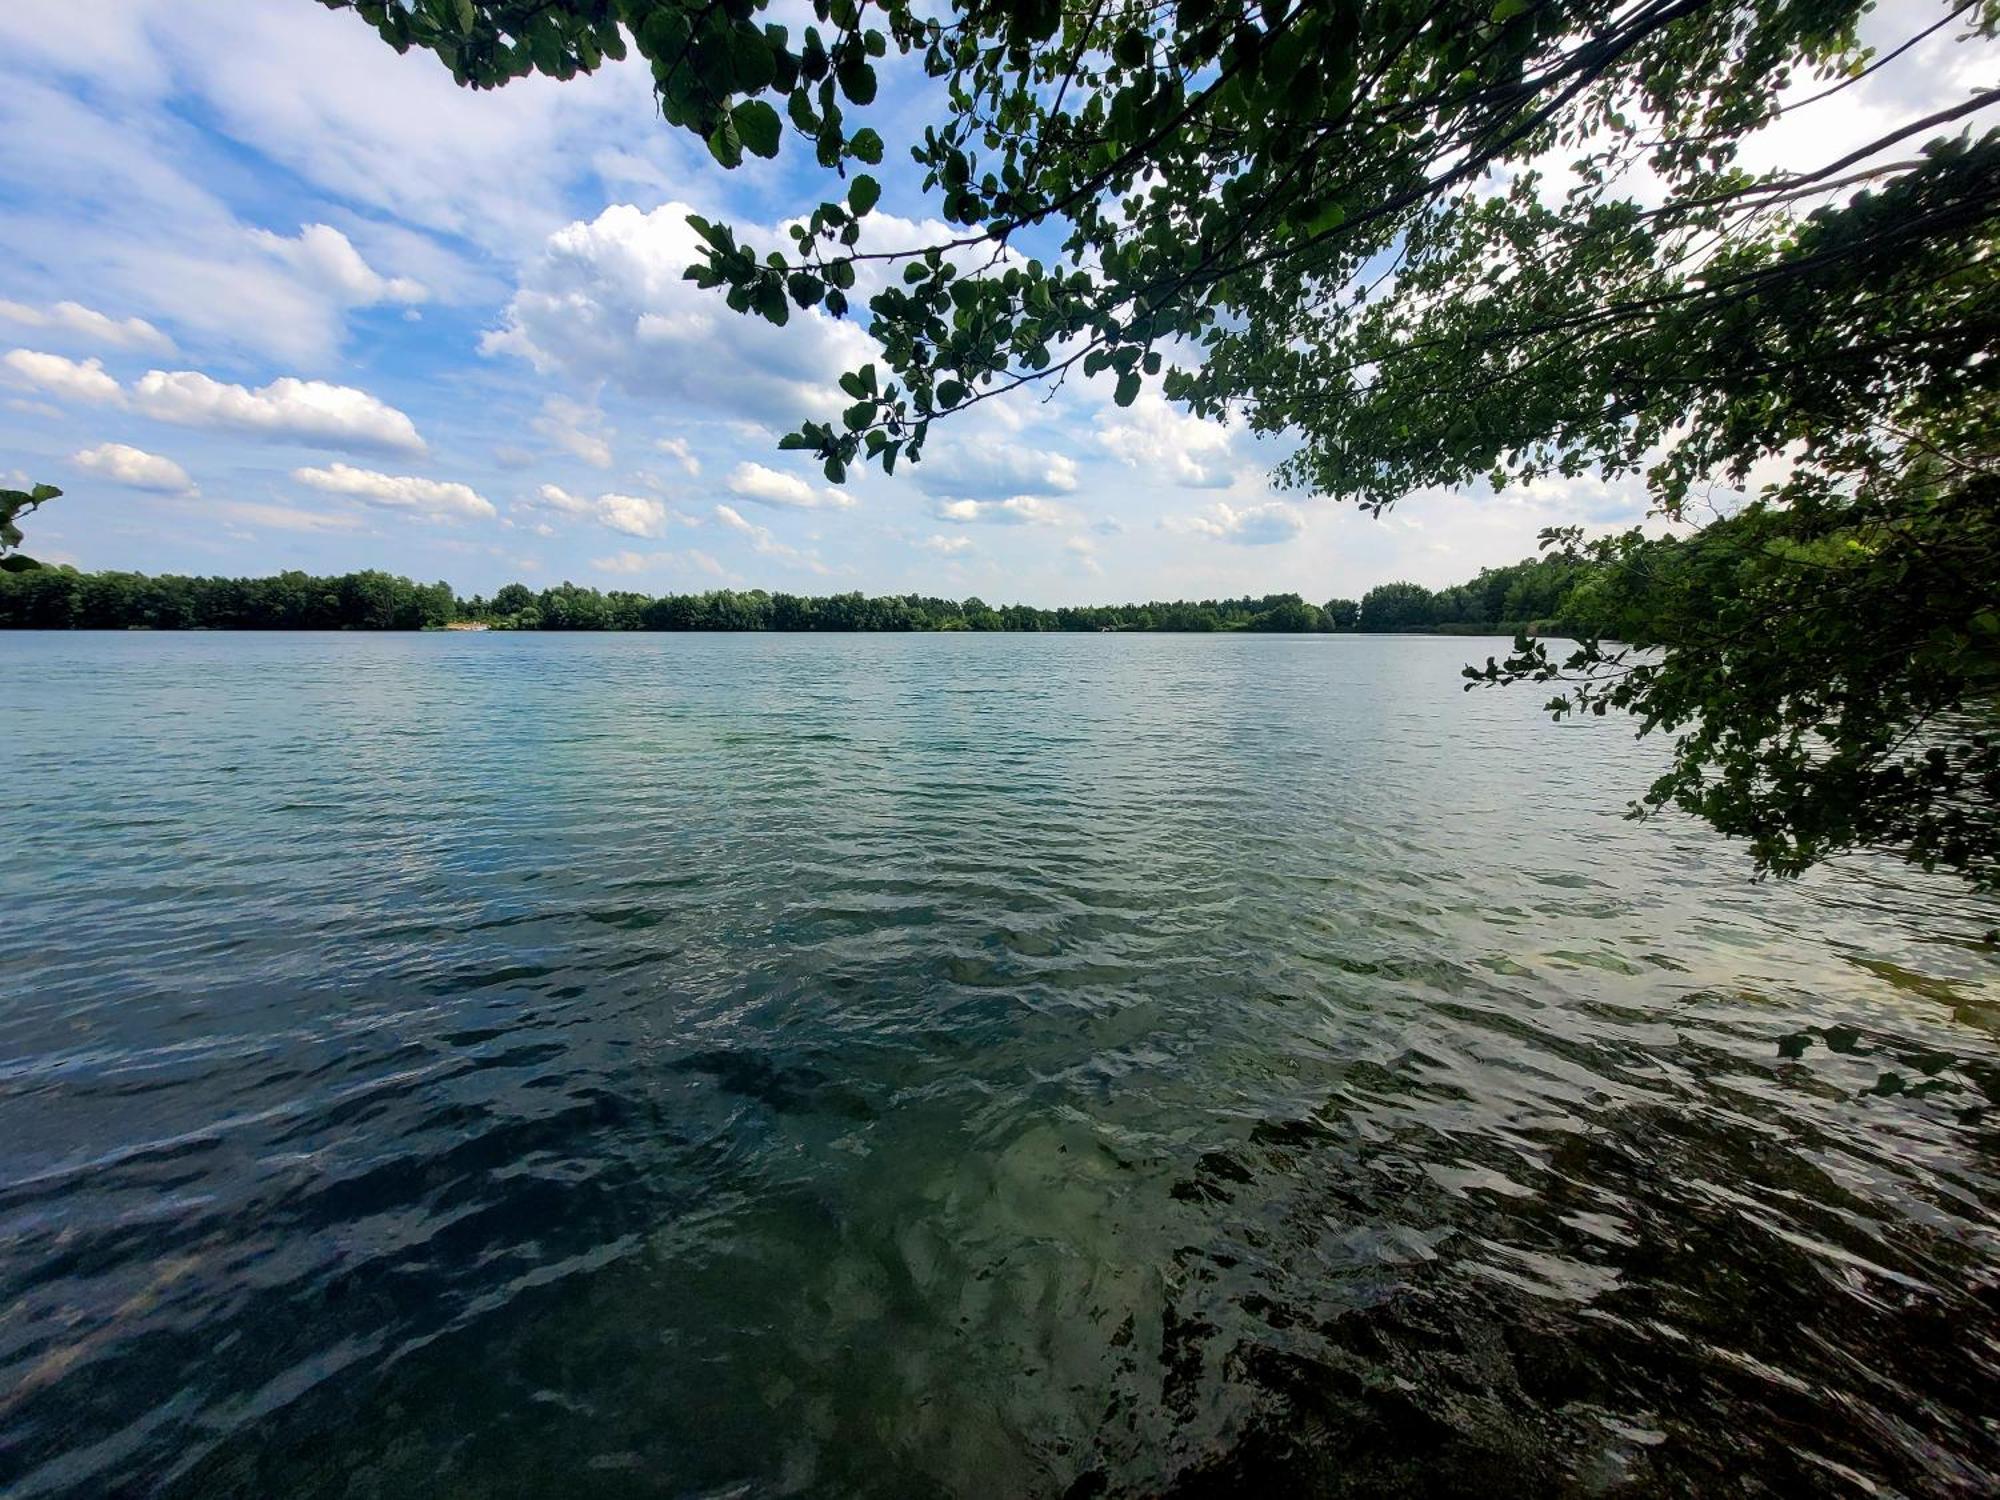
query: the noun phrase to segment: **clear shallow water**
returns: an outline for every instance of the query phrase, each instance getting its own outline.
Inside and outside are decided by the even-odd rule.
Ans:
[[[1982,1492],[2000,1482],[2000,1155],[2000,1009],[1994,904],[1890,866],[1856,863],[1796,888],[1749,884],[1739,853],[1696,828],[1621,821],[1658,755],[1613,722],[1552,726],[1530,692],[1461,694],[1455,669],[1486,643],[1412,638],[0,635],[9,806],[0,848],[0,1490],[12,1495],[953,1495]]]

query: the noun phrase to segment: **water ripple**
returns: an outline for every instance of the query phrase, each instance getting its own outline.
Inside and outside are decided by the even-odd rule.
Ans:
[[[1989,901],[1864,860],[1786,888],[1747,882],[1740,854],[1688,824],[1630,825],[1618,815],[1657,753],[1607,723],[1551,726],[1528,697],[1458,693],[1454,669],[1486,643],[1408,639],[10,636],[0,660],[18,808],[0,829],[0,895],[22,940],[0,950],[0,1488],[10,1495],[747,1494],[879,1495],[1981,1493],[2000,1487],[1991,1393],[2000,1374],[2000,1008]]]

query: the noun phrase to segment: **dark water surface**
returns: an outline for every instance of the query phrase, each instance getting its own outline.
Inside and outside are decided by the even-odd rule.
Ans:
[[[0,1492],[201,1496],[1975,1494],[2000,1486],[2000,1130],[2000,963],[1978,941],[2000,909],[1887,864],[1856,863],[1793,888],[1750,884],[1739,852],[1692,826],[1621,821],[1660,754],[1614,722],[1551,726],[1534,692],[1461,694],[1455,668],[1489,643],[1409,638],[14,635],[0,637],[7,803],[0,830]]]

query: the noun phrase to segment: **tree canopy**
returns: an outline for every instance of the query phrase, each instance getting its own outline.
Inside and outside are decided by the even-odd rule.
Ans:
[[[724,167],[780,152],[788,132],[846,187],[804,214],[785,250],[741,245],[728,225],[700,223],[709,258],[694,274],[744,310],[783,324],[794,304],[846,315],[859,266],[897,272],[866,310],[884,361],[852,373],[844,426],[809,424],[792,439],[821,453],[834,479],[863,454],[885,465],[920,451],[932,419],[1019,386],[1110,369],[1128,402],[1145,374],[1165,370],[1169,395],[1306,438],[1286,477],[1327,492],[1387,505],[1415,485],[1639,460],[1690,420],[1683,472],[1747,462],[1816,417],[1890,414],[1899,402],[1881,373],[1962,377],[1991,289],[1961,286],[1911,301],[1990,236],[2000,142],[1923,138],[2000,100],[2000,88],[1972,95],[1830,161],[1755,175],[1737,165],[1745,139],[1780,115],[1825,106],[1876,66],[1854,35],[1866,0],[1405,0],[960,3],[934,18],[901,1],[818,0],[802,35],[761,20],[763,0],[322,0],[363,14],[398,48],[427,47],[471,86],[495,86],[533,70],[567,78],[636,47],[652,68],[665,121],[700,135]],[[878,94],[877,62],[892,52],[922,65],[939,110],[909,151],[953,236],[928,246],[873,250],[864,242],[886,144],[862,119]],[[1911,31],[1996,27],[1997,0],[1944,0]],[[1793,208],[1860,176],[1885,189],[1798,221]],[[1780,408],[1745,428],[1726,418],[1774,391]],[[1816,100],[1786,96],[1796,77],[1823,81]],[[1728,381],[1705,374],[1717,349],[1730,351]],[[1905,143],[1918,154],[1884,165],[1879,150]]]
[[[1837,115],[1854,85],[1933,35],[1994,37],[2000,0],[1945,0],[1899,8],[1905,32],[1878,54],[1857,38],[1866,0],[959,0],[934,14],[901,0],[818,0],[800,33],[764,20],[765,0],[322,0],[361,13],[393,46],[429,49],[465,84],[490,88],[534,70],[565,78],[635,49],[651,67],[665,123],[698,134],[724,168],[796,143],[838,188],[800,211],[786,246],[751,245],[728,225],[696,221],[707,255],[689,274],[739,311],[783,325],[798,307],[863,318],[880,357],[843,377],[845,415],[786,435],[839,483],[853,464],[918,460],[933,422],[1020,388],[1106,374],[1124,404],[1151,378],[1195,412],[1290,436],[1280,480],[1380,511],[1418,487],[1644,473],[1660,514],[1685,523],[1748,506],[1716,543],[1735,566],[1690,567],[1662,617],[1627,634],[1664,652],[1664,665],[1583,652],[1568,707],[1620,706],[1677,737],[1670,801],[1749,834],[1763,866],[1786,872],[1852,843],[1877,843],[1993,881],[1996,841],[1907,792],[1917,763],[1944,754],[1951,799],[1991,795],[1970,740],[1939,734],[1939,715],[1990,711],[1994,641],[1981,623],[2000,579],[1983,520],[1943,563],[1933,540],[1993,506],[1998,133],[1978,126],[2000,89],[1976,90],[1886,126],[1874,140],[1760,171],[1745,165],[1759,131]],[[914,176],[951,231],[930,245],[882,247],[868,233],[888,143],[868,118],[894,62],[922,75]],[[1862,597],[1889,613],[1871,635],[1846,629]],[[1726,601],[1736,614],[1726,654],[1704,633]],[[1488,682],[1546,673],[1526,647]],[[849,303],[864,274],[876,289],[863,312]],[[1873,815],[1896,797],[1919,821]]]
[[[18,522],[48,501],[59,497],[63,491],[52,485],[37,484],[27,491],[0,488],[0,571],[13,572],[29,571],[41,566],[36,560],[18,551],[25,537]]]

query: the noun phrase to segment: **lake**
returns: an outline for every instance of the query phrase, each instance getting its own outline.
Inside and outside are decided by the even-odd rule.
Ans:
[[[1457,668],[1505,643],[1420,637],[0,635],[8,792],[0,876],[0,1489],[12,1496],[937,1496],[1972,1493],[1999,1486],[2000,968],[1987,945],[2000,904],[1883,861],[1854,860],[1795,885],[1754,884],[1742,851],[1684,820],[1625,821],[1663,753],[1617,720],[1551,724],[1534,689],[1461,692]]]

